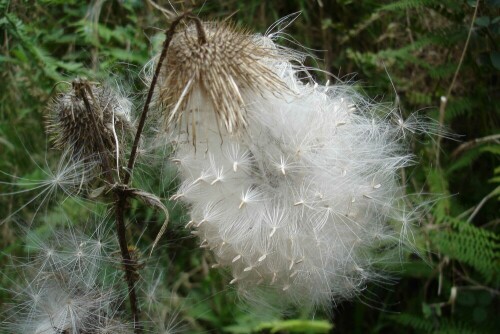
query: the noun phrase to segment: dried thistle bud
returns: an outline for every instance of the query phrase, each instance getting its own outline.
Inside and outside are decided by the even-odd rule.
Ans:
[[[199,118],[197,104],[190,101],[209,101],[209,105],[204,105],[203,112],[215,113],[219,127],[225,127],[228,133],[232,134],[247,126],[245,107],[250,101],[245,96],[245,91],[262,94],[269,91],[278,92],[290,90],[268,64],[285,60],[282,52],[281,55],[273,44],[226,23],[216,22],[202,22],[194,20],[196,24],[190,24],[182,31],[178,31],[173,37],[160,74],[159,89],[159,101],[166,111],[165,125],[168,130],[177,125],[181,125],[183,120]],[[191,131],[194,140],[197,130],[193,127]]]
[[[59,94],[52,102],[49,107],[49,113],[47,123],[47,132],[51,136],[55,149],[69,149],[74,158],[97,160],[106,169],[110,168],[119,160],[120,146],[124,142],[126,135],[132,128],[130,112],[130,102],[108,87],[99,85],[84,79],[77,79],[71,83],[73,89]],[[110,166],[105,167],[106,163]]]

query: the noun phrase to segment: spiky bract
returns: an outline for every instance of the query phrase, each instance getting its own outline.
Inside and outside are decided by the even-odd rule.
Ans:
[[[190,24],[183,31],[179,31],[173,38],[163,65],[159,83],[159,98],[165,110],[165,125],[168,130],[179,124],[185,119],[191,126],[192,136],[196,137],[196,123],[200,120],[197,114],[200,105],[191,101],[203,102],[203,109],[211,109],[215,114],[220,125],[230,133],[234,133],[247,125],[245,108],[246,104],[242,95],[242,89],[256,93],[267,91],[281,91],[287,89],[274,71],[269,68],[268,63],[275,62],[279,59],[284,60],[274,47],[262,39],[249,34],[225,23],[215,22],[207,22],[202,24],[202,31],[198,30],[194,24]]]

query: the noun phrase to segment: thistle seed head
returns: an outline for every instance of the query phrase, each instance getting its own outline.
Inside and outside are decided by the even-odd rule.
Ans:
[[[181,183],[177,193],[170,198],[190,205],[190,221],[187,225],[200,240],[200,247],[212,251],[217,262],[214,266],[229,268],[232,274],[229,284],[237,286],[243,296],[259,296],[286,307],[290,303],[314,306],[329,306],[332,302],[354,297],[363,290],[367,281],[383,281],[383,273],[376,269],[389,262],[393,249],[406,244],[405,233],[410,230],[409,220],[400,218],[405,210],[405,200],[399,178],[399,170],[413,163],[413,156],[407,152],[407,143],[399,128],[390,122],[395,111],[385,109],[363,98],[349,85],[322,86],[312,81],[305,83],[302,76],[309,70],[288,60],[295,60],[294,52],[274,45],[270,37],[239,33],[216,24],[204,24],[206,42],[199,38],[194,26],[177,33],[169,50],[161,93],[168,98],[168,120],[179,123],[182,116],[182,125],[166,131],[167,141],[175,147],[171,160],[178,164]],[[221,120],[225,122],[227,131],[219,131]],[[241,127],[245,129],[238,136],[232,133]],[[204,135],[194,136],[193,129]]]
[[[133,129],[130,113],[130,102],[108,87],[99,85],[84,79],[76,79],[72,84],[72,89],[60,94],[50,103],[46,129],[51,138],[56,149],[69,149],[73,157],[79,159],[96,159],[102,164],[105,159],[110,163],[117,161],[121,145],[124,141],[126,133]]]
[[[247,126],[245,106],[252,102],[245,98],[245,92],[264,93],[270,91],[276,93],[285,92],[289,90],[269,64],[285,60],[273,43],[266,43],[266,39],[257,37],[226,23],[216,22],[205,22],[198,25],[190,24],[183,29],[176,32],[169,47],[160,77],[159,86],[159,101],[167,111],[164,117],[167,130],[181,123],[183,118],[196,119],[200,101],[207,101],[210,105],[204,105],[203,111],[215,113],[219,126],[223,126],[230,135]],[[192,127],[191,132],[194,140],[196,136],[196,128]]]

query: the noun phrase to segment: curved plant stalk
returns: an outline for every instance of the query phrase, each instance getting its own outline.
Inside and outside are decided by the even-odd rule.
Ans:
[[[166,32],[166,37],[163,46],[148,93],[141,115],[128,162],[123,182],[121,185],[114,187],[116,197],[115,208],[117,233],[119,242],[124,270],[129,292],[129,297],[131,309],[134,321],[134,329],[137,334],[142,332],[141,326],[139,325],[140,315],[135,287],[136,280],[136,267],[130,255],[127,244],[125,220],[124,216],[127,203],[129,197],[134,195],[134,192],[129,189],[128,185],[131,180],[140,139],[145,123],[157,81],[170,44],[178,24],[185,19],[194,20],[197,30],[200,44],[206,43],[206,37],[200,20],[188,13],[180,16],[174,21]],[[160,232],[155,241],[155,245],[165,230],[168,220],[168,216]]]

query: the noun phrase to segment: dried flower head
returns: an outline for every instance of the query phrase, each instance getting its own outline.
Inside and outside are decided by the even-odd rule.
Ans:
[[[52,102],[49,107],[49,113],[47,123],[47,131],[52,138],[55,148],[60,149],[68,148],[76,159],[87,159],[91,158],[103,164],[106,159],[110,164],[119,160],[120,145],[125,139],[127,134],[132,128],[130,102],[108,87],[97,84],[84,79],[76,79],[72,84],[72,89],[59,94]]]
[[[172,40],[160,75],[159,90],[160,103],[166,108],[165,125],[168,129],[175,125],[181,124],[183,119],[197,119],[197,112],[201,101],[204,109],[209,109],[215,114],[220,125],[226,128],[228,133],[234,133],[247,125],[245,108],[249,101],[245,100],[242,89],[246,89],[255,93],[262,93],[266,91],[280,91],[288,89],[268,64],[283,59],[283,54],[278,53],[276,48],[271,45],[264,39],[256,37],[229,24],[218,22],[203,22],[196,21],[176,33]],[[196,122],[188,121],[192,126],[192,136],[196,137]]]

